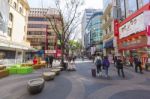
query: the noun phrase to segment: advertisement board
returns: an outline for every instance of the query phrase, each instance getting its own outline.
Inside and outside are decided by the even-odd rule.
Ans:
[[[9,17],[9,7],[8,0],[0,0],[0,36],[4,36],[7,35],[7,29]]]
[[[145,23],[144,20],[144,14],[143,13],[139,15],[128,22],[123,25],[119,28],[119,38],[121,39],[130,35],[135,34],[139,32],[144,31],[146,28],[145,24],[143,23]]]

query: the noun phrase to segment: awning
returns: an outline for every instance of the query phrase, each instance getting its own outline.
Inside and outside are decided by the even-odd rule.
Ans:
[[[112,39],[108,41],[107,41],[104,46],[104,48],[114,48],[113,43],[113,39]]]
[[[0,40],[0,49],[4,49],[8,50],[6,49],[10,50],[19,49],[28,51],[29,50],[35,50],[30,46],[28,46],[24,44],[20,43],[18,43],[6,40],[4,41],[5,40]]]

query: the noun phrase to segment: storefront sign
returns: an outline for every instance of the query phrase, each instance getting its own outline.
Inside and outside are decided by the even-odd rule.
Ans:
[[[143,13],[139,15],[128,22],[119,28],[119,35],[120,39],[126,37],[130,35],[135,34],[139,32],[144,31],[146,28],[144,22],[144,14]]]
[[[145,26],[146,26],[150,25],[150,11],[144,11],[144,22]]]
[[[0,36],[5,36],[7,32],[8,21],[9,11],[9,7],[8,0],[0,0]]]
[[[48,54],[52,54],[56,53],[56,50],[45,50],[45,53]]]
[[[119,35],[119,25],[118,20],[114,20],[114,35],[118,37]]]
[[[137,39],[136,38],[133,40],[126,42],[128,41],[124,41],[124,42],[119,44],[119,48],[129,48],[138,46],[143,45],[147,45],[148,41],[147,37],[145,36],[143,37],[141,37]]]

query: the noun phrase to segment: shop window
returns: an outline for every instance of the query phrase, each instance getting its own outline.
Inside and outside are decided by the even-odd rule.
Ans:
[[[13,6],[16,10],[17,8],[17,4],[18,3],[14,2]]]

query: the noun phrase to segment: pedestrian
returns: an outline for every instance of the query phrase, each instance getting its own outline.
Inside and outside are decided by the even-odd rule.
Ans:
[[[46,66],[48,69],[49,67],[49,56],[47,54],[45,58]]]
[[[141,75],[143,73],[142,70],[142,65],[141,67],[142,64],[140,58],[137,56],[135,56],[134,60],[135,68],[135,72],[138,72],[138,68],[139,68]]]
[[[114,56],[113,58],[114,62],[114,66],[116,66],[117,60],[117,56]]]
[[[98,55],[100,54],[98,54],[95,59],[95,63],[97,71],[97,76],[101,76],[102,74],[101,65],[102,67],[102,60],[100,56]]]
[[[54,57],[51,55],[50,54],[49,61],[50,66],[52,69]]]
[[[124,78],[125,78],[123,67],[123,61],[121,60],[121,56],[118,56],[116,65],[118,74],[119,77],[120,75],[120,70],[122,74],[123,79]]]
[[[134,60],[132,56],[130,56],[129,60],[131,68],[132,66],[133,68],[133,62]]]
[[[75,63],[76,56],[73,56],[72,59],[73,63]]]
[[[33,63],[34,65],[38,63],[37,57],[35,56],[33,60]]]
[[[105,56],[102,63],[103,64],[103,68],[105,71],[105,75],[108,79],[108,68],[109,70],[110,63],[107,56]]]

